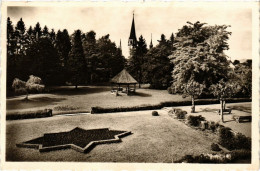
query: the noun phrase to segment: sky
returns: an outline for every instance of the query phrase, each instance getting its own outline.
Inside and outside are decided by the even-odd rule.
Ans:
[[[232,61],[236,59],[240,60],[247,59],[252,59],[252,14],[250,8],[235,7],[233,8],[222,8],[211,6],[210,8],[194,7],[160,6],[153,6],[148,8],[147,6],[129,6],[125,5],[116,7],[104,6],[95,7],[91,6],[51,7],[32,7],[20,6],[8,7],[7,14],[15,26],[19,18],[23,18],[27,29],[30,25],[34,27],[38,21],[43,29],[45,24],[50,29],[59,30],[67,29],[71,35],[75,29],[79,29],[85,33],[91,30],[95,30],[97,39],[107,34],[110,34],[110,38],[118,47],[121,38],[123,55],[128,58],[129,54],[128,40],[130,33],[131,25],[134,11],[136,32],[137,38],[141,35],[145,38],[148,48],[150,43],[152,34],[153,45],[155,46],[160,38],[161,34],[165,34],[168,39],[173,32],[175,34],[188,21],[193,23],[197,21],[204,22],[210,25],[228,25],[232,26],[227,30],[232,32],[229,41],[230,49],[225,52],[231,59]]]

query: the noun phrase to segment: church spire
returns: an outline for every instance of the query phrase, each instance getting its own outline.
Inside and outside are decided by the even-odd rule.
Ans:
[[[152,32],[151,34],[151,39],[150,46],[149,44],[150,49],[153,48],[152,37]]]
[[[120,40],[120,44],[119,47],[122,51],[121,40],[120,38]]]
[[[135,46],[136,46],[137,41],[135,29],[134,14],[133,12],[133,17],[131,29],[129,38],[128,42],[128,46],[134,47]]]

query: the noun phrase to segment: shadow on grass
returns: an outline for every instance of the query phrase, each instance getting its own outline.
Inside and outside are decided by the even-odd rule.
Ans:
[[[128,95],[130,96],[134,96],[145,97],[149,97],[153,96],[150,94],[140,92],[136,92],[135,93]]]
[[[76,89],[73,87],[74,88],[70,87],[67,87],[69,88],[64,88],[52,90],[50,92],[54,94],[61,95],[82,95],[95,93],[108,92],[112,89],[109,87],[80,87]]]
[[[10,110],[21,109],[25,109],[37,107],[41,107],[54,104],[54,103],[59,102],[66,99],[67,98],[59,98],[43,97],[39,97],[31,98],[30,100],[30,95],[28,100],[21,99],[17,100],[13,100],[9,101],[7,99],[6,103],[7,111],[8,109]]]

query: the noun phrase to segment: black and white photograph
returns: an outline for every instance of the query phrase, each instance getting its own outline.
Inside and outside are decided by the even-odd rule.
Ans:
[[[4,126],[4,161],[9,163],[16,162],[26,162],[115,163],[167,163],[173,166],[177,164],[243,164],[241,168],[246,168],[259,161],[254,153],[254,136],[258,137],[258,113],[253,112],[259,104],[254,102],[254,96],[260,92],[253,92],[255,79],[253,68],[259,57],[253,53],[254,14],[253,5],[241,4],[223,6],[219,3],[214,2],[201,5],[177,5],[164,2],[161,6],[150,3],[119,3],[113,6],[102,3],[88,5],[80,2],[70,5],[67,1],[54,4],[49,2],[42,5],[35,3],[6,5],[6,14],[2,16],[4,47],[3,55],[5,63],[3,68],[5,88],[4,100],[5,108],[2,114],[2,129]]]

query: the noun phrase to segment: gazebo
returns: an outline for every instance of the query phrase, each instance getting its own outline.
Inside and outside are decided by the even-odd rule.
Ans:
[[[115,84],[119,87],[117,87],[117,91],[120,91],[121,89],[120,85],[121,86],[126,86],[126,92],[128,96],[129,94],[129,92],[135,92],[137,82],[124,68],[123,70],[110,80],[110,81],[112,85],[112,90],[114,90],[113,88],[113,84]],[[134,87],[132,88],[129,86],[133,85]],[[122,88],[122,92],[124,92],[123,90]]]

